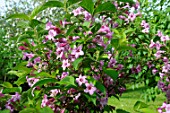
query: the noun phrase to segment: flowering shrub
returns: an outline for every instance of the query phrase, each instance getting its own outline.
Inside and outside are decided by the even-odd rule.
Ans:
[[[149,37],[150,33],[150,28],[149,23],[141,19],[142,16],[139,9],[139,2],[134,3],[132,2],[126,3],[117,1],[111,2],[94,2],[91,0],[74,1],[70,0],[64,3],[56,1],[50,1],[35,9],[29,16],[22,14],[11,15],[11,18],[22,18],[30,22],[29,23],[28,30],[21,35],[25,38],[19,44],[19,48],[23,53],[22,63],[9,72],[10,74],[14,74],[18,76],[18,80],[13,83],[17,86],[14,86],[7,82],[3,84],[4,88],[0,94],[0,98],[5,98],[10,99],[5,103],[3,100],[2,109],[8,109],[12,112],[16,111],[25,112],[42,112],[46,110],[57,113],[58,112],[64,113],[65,112],[98,112],[111,111],[115,109],[115,107],[108,104],[108,98],[112,96],[119,97],[126,89],[125,83],[130,79],[139,77],[149,72],[151,76],[145,76],[142,78],[146,79],[146,77],[151,78],[158,73],[158,68],[151,64],[154,59],[146,58],[142,58],[147,56],[149,57],[153,55],[158,59],[159,59],[166,54],[165,50],[161,50],[169,39],[169,36],[163,36],[160,30],[157,35],[161,37],[162,45],[159,41],[151,40],[152,39],[143,40],[143,37]],[[49,7],[60,7],[65,9],[65,15],[63,15],[63,19],[56,22],[50,22],[44,23],[33,18],[38,14],[38,13]],[[169,69],[168,58],[165,56],[162,62],[166,62],[162,72],[167,73]],[[69,9],[74,3],[78,3],[78,9]],[[157,52],[152,54],[152,49],[156,48]],[[164,88],[164,85],[161,81],[159,87]],[[18,92],[10,97],[8,94],[14,93],[12,92]],[[134,12],[129,11],[130,8],[135,8]],[[162,73],[161,77],[163,78],[164,74]]]

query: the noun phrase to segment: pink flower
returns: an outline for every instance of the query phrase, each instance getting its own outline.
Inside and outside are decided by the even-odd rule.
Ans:
[[[84,76],[80,75],[79,78],[76,78],[76,81],[79,85],[80,87],[83,83],[87,83],[86,76]]]
[[[149,33],[149,29],[147,28],[146,28],[141,31],[144,33]]]
[[[109,64],[108,62],[108,67],[111,68],[113,68],[117,62],[114,58],[111,58]]]
[[[77,58],[80,56],[84,55],[84,52],[82,50],[82,45],[81,45],[77,47],[75,46],[74,45],[74,49],[73,49],[71,54],[74,55],[75,55],[76,59]]]
[[[68,58],[67,60],[63,60],[62,63],[62,67],[64,71],[66,68],[70,66],[70,63],[68,62]]]
[[[41,57],[38,57],[34,59],[34,64],[42,62],[41,61]]]
[[[48,22],[46,25],[46,30],[48,30],[56,28],[57,27],[53,26],[51,22]]]
[[[41,107],[45,107],[48,101],[47,96],[46,94],[45,94],[42,101],[41,106]]]
[[[69,75],[69,73],[67,72],[63,72],[61,78],[62,79]]]
[[[94,85],[91,83],[85,83],[86,87],[87,88],[83,91],[90,94],[91,95],[93,95],[96,90],[96,86],[95,88]]]
[[[161,57],[161,53],[164,53],[166,51],[158,50],[154,55],[157,59]]]
[[[28,76],[26,76],[26,80],[27,80],[29,86],[32,87],[35,83],[39,81],[39,79],[32,77],[33,78],[28,78]]]
[[[162,42],[166,42],[166,41],[170,40],[168,35],[164,36],[161,36],[161,40]]]
[[[103,108],[106,104],[107,106],[108,101],[108,97],[104,97],[100,99],[100,103],[102,106]]]
[[[158,30],[156,35],[160,37],[164,36],[163,35],[161,31],[159,30]]]
[[[74,16],[80,15],[83,14],[84,9],[81,7],[78,8],[74,10],[73,11]]]
[[[153,69],[152,72],[153,75],[155,75],[158,71],[159,70]]]
[[[83,13],[86,21],[90,21],[92,17],[91,14],[86,11],[83,12]]]
[[[54,97],[61,91],[59,89],[55,89],[50,91],[51,93],[51,95],[49,96]]]
[[[128,19],[133,22],[135,20],[136,16],[136,14],[132,13],[131,12],[128,16]]]
[[[143,28],[145,26],[146,22],[145,20],[142,20],[141,25]]]

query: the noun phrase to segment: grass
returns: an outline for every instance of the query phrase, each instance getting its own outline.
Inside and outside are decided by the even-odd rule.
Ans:
[[[145,91],[146,89],[147,88],[143,86],[145,85],[140,85],[137,89],[136,87],[134,91],[130,86],[128,87],[126,92],[122,94],[122,95],[119,100],[113,97],[109,99],[108,103],[110,104],[108,105],[112,105],[116,107],[116,111],[112,112],[115,113],[158,113],[157,110],[158,107],[162,105],[162,104],[166,99],[164,95],[165,94],[162,94],[158,95],[155,101],[153,102],[146,102],[144,98],[142,97],[144,89]],[[134,104],[138,101],[140,101],[144,102],[149,105],[148,111],[143,111],[145,112],[139,111],[134,111],[133,108]]]

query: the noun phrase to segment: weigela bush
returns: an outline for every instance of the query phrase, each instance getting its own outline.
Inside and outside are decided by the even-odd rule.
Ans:
[[[28,30],[23,34],[26,38],[20,41],[19,48],[23,53],[23,57],[22,59],[24,62],[14,68],[10,73],[18,76],[18,79],[15,83],[18,87],[3,89],[0,94],[0,98],[5,98],[9,93],[20,92],[8,98],[9,99],[1,109],[8,108],[11,112],[18,111],[22,112],[32,110],[32,112],[42,112],[43,108],[50,111],[47,107],[50,107],[55,113],[62,112],[69,112],[73,113],[82,112],[88,113],[89,112],[98,112],[111,111],[115,109],[115,107],[108,104],[108,98],[114,95],[117,99],[126,89],[126,83],[131,77],[145,73],[145,66],[148,71],[152,70],[152,75],[158,74],[158,69],[151,62],[155,59],[144,58],[139,52],[147,51],[148,53],[143,55],[153,55],[158,59],[162,57],[166,52],[160,48],[164,47],[169,38],[168,36],[163,36],[159,30],[157,35],[161,37],[162,43],[147,39],[148,42],[144,42],[140,43],[139,40],[143,41],[140,36],[149,36],[150,28],[149,23],[141,19],[142,16],[139,9],[139,2],[134,3],[114,2],[94,2],[90,0],[84,0],[79,3],[78,8],[72,10],[66,6],[75,2],[70,1],[64,4],[57,1],[50,1],[33,11],[29,18],[30,26],[28,26]],[[66,12],[63,16],[63,19],[55,22],[47,22],[46,24],[33,18],[38,11],[45,10],[48,6],[52,7],[56,2],[58,7],[64,7]],[[168,59],[166,56],[162,58],[164,63],[163,72],[168,73]],[[154,54],[149,53],[153,47],[158,51]],[[159,87],[164,88],[164,83],[160,82]],[[130,12],[129,8],[134,8],[135,10]],[[161,73],[161,77],[163,78],[165,74]]]

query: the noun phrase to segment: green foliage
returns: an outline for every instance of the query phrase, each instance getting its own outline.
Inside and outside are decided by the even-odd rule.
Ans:
[[[91,0],[82,0],[82,1],[79,5],[89,12],[91,14],[93,14],[94,10],[94,2]]]
[[[118,72],[110,68],[108,68],[103,71],[114,80],[116,80],[118,77]]]
[[[101,4],[94,10],[94,14],[100,13],[103,12],[116,12],[117,10],[114,5],[110,2],[106,2],[102,4]]]

